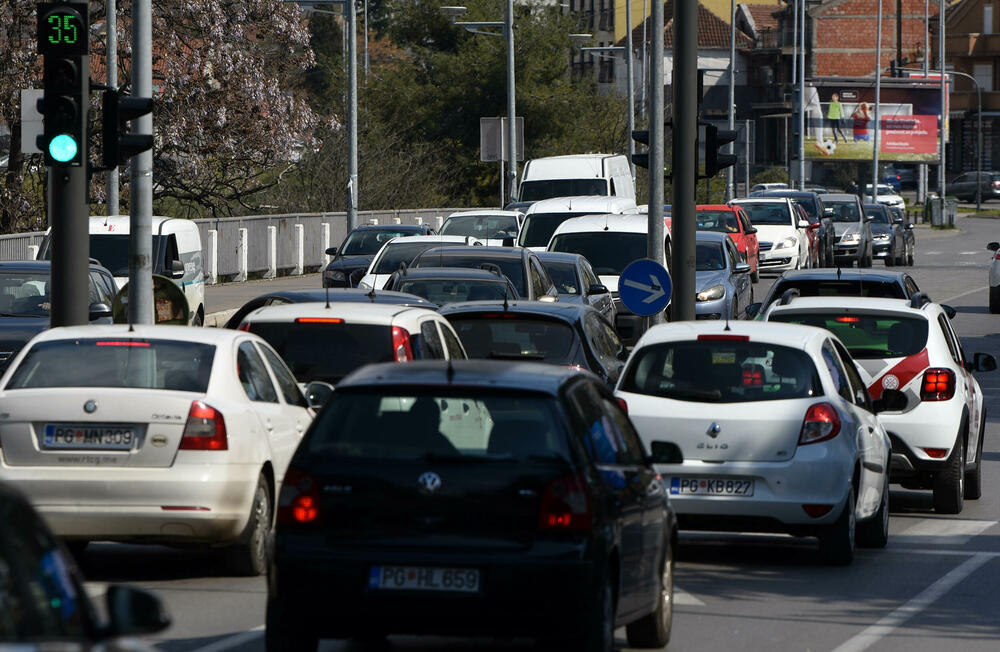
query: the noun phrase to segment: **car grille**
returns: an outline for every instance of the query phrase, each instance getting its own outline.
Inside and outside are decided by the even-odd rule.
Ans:
[[[762,251],[768,251],[772,248],[773,244],[772,242],[761,241],[757,244],[759,244],[759,250]]]

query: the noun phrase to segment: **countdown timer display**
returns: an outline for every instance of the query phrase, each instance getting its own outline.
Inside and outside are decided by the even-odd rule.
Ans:
[[[58,56],[75,56],[88,54],[88,3],[40,3],[38,7],[38,54]]]

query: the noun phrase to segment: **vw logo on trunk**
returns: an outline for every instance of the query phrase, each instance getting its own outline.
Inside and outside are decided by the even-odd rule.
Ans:
[[[712,438],[716,438],[721,431],[721,427],[715,422],[713,422],[707,431],[706,434]]]
[[[95,412],[98,406],[96,400],[91,399],[86,401],[83,407],[86,413],[90,414]]]
[[[419,476],[417,482],[420,493],[427,495],[435,494],[440,488],[442,483],[440,476],[433,472],[426,472]]]

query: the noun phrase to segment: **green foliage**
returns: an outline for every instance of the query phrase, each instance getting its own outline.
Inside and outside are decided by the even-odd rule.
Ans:
[[[752,176],[751,185],[763,183],[773,183],[788,182],[788,170],[784,167],[775,166],[766,169]]]

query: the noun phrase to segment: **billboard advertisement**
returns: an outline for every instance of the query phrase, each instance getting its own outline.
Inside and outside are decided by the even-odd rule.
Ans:
[[[875,122],[875,79],[817,78],[807,81],[805,88],[805,158],[815,160],[869,160],[873,158],[876,137]],[[882,80],[880,92],[878,141],[880,161],[889,162],[935,163],[939,160],[940,146],[939,118],[942,112],[940,86],[935,83],[890,78]]]

